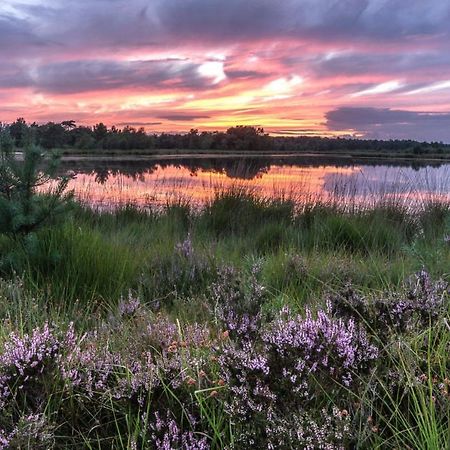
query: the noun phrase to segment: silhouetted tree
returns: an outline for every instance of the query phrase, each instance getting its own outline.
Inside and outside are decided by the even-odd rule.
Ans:
[[[23,117],[19,118],[9,126],[9,132],[15,143],[16,147],[23,147],[30,142],[30,131],[28,125]]]
[[[76,122],[73,120],[67,120],[62,122],[61,123],[61,124],[66,131],[69,131],[75,128],[76,128]]]
[[[37,136],[38,143],[47,149],[58,148],[65,146],[67,136],[65,128],[61,124],[52,122],[48,122],[47,124],[43,125],[38,128],[38,138]]]
[[[108,130],[106,126],[102,123],[97,123],[99,124],[94,125],[93,129],[94,135],[95,140],[99,143],[107,136]]]
[[[265,149],[268,135],[265,134],[263,128],[248,126],[236,126],[228,129],[226,133],[227,138],[226,140],[228,148],[238,150],[260,150]]]

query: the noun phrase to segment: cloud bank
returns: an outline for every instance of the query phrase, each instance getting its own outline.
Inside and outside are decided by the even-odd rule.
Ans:
[[[341,107],[326,113],[327,125],[330,129],[341,130],[355,129],[362,133],[369,138],[379,139],[383,138],[396,139],[394,138],[432,141],[439,141],[450,142],[450,113],[439,113],[417,112],[379,108],[361,107]]]

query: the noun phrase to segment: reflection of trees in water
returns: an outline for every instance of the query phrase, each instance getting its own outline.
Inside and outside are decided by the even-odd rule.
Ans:
[[[249,180],[259,177],[264,173],[267,173],[273,161],[269,158],[241,158],[237,159],[231,158],[224,158],[220,159],[213,159],[205,161],[201,160],[193,161],[187,164],[181,163],[176,166],[187,168],[195,175],[199,171],[209,171],[215,173],[225,174],[229,178]],[[161,168],[166,166],[161,164]]]
[[[124,175],[129,177],[136,181],[143,181],[145,175],[154,173],[157,169],[165,169],[169,167],[183,168],[188,170],[192,176],[196,176],[199,171],[206,171],[224,174],[229,178],[244,179],[250,180],[260,176],[268,170],[273,161],[269,158],[262,159],[258,158],[242,158],[238,159],[224,158],[202,158],[200,159],[166,159],[146,161],[144,160],[107,160],[97,161],[91,160],[63,161],[60,168],[61,172],[66,172],[71,171],[78,174],[94,174],[96,182],[103,184],[112,176]]]
[[[446,163],[440,162],[428,162],[400,160],[395,161],[387,159],[347,158],[316,156],[296,156],[294,157],[245,157],[233,158],[229,157],[191,158],[174,159],[166,158],[148,160],[140,159],[121,160],[113,158],[99,161],[86,159],[71,161],[62,161],[60,169],[63,173],[70,171],[80,174],[94,174],[96,183],[104,184],[112,176],[124,175],[130,177],[135,181],[143,181],[146,174],[151,174],[160,168],[174,167],[188,169],[193,177],[200,171],[206,171],[223,174],[232,179],[250,180],[259,177],[268,172],[270,166],[296,166],[316,168],[324,166],[351,167],[360,165],[373,166],[403,167],[418,170],[425,167],[440,167]]]

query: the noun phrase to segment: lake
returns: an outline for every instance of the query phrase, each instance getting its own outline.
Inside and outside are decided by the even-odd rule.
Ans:
[[[264,197],[291,197],[299,203],[315,201],[325,201],[369,206],[385,199],[410,205],[430,200],[450,202],[450,164],[445,162],[423,162],[391,159],[347,158],[306,155],[277,156],[273,155],[255,157],[203,155],[199,156],[185,155],[151,157],[140,156],[128,157],[69,157],[62,160],[61,170],[73,176],[68,184],[77,198],[95,208],[113,208],[129,204],[144,207],[160,206],[175,202],[186,201],[200,207],[212,199],[217,192],[232,188],[242,187]]]

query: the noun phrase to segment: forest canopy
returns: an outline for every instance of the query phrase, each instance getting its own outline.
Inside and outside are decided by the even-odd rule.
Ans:
[[[387,140],[344,138],[333,138],[313,136],[271,136],[260,127],[246,126],[235,126],[223,131],[201,131],[193,129],[186,133],[149,133],[143,128],[107,126],[101,122],[92,126],[78,125],[73,119],[60,122],[48,122],[44,124],[27,123],[24,118],[19,118],[12,123],[3,125],[8,129],[16,148],[22,148],[28,144],[36,144],[48,149],[57,148],[70,148],[84,150],[135,150],[168,149],[256,151],[309,152],[351,151],[392,152],[419,154],[433,153],[437,154],[449,151],[450,145],[439,142],[420,142],[412,140]]]

